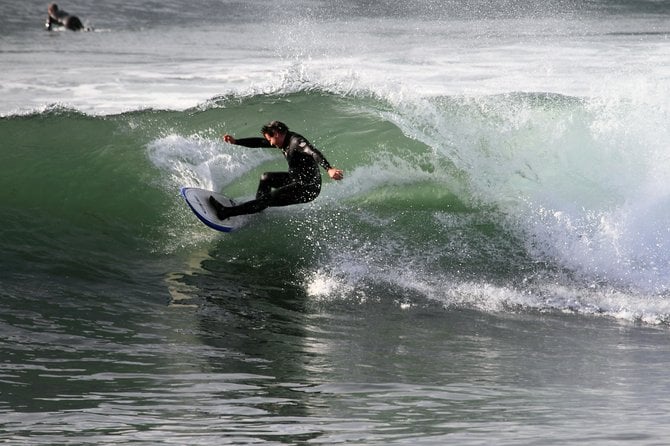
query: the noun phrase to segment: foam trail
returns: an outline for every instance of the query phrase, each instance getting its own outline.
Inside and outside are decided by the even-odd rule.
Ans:
[[[189,186],[218,191],[223,187],[234,182],[245,173],[273,157],[266,152],[252,149],[241,151],[227,144],[198,136],[185,137],[173,134],[153,141],[148,145],[148,155],[154,165],[164,172],[169,172],[171,186]]]

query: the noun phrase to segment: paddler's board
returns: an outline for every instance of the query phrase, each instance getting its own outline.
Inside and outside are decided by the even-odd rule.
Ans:
[[[236,204],[231,199],[221,194],[211,191],[203,189],[191,187],[181,187],[181,195],[194,213],[204,224],[215,230],[226,232],[230,232],[240,227],[245,219],[242,216],[232,217],[222,221],[217,216],[216,211],[209,201],[211,195],[218,201],[225,206],[233,206]]]

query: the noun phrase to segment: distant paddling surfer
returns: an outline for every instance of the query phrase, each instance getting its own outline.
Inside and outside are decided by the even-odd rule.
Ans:
[[[261,132],[264,138],[256,137],[237,139],[227,133],[223,137],[225,142],[251,148],[267,148],[276,147],[282,151],[289,168],[288,172],[266,172],[261,177],[255,199],[237,206],[229,207],[224,206],[211,196],[209,200],[216,210],[218,218],[222,220],[239,215],[258,213],[268,207],[283,206],[309,202],[313,200],[319,195],[321,187],[321,177],[319,166],[323,167],[333,181],[343,179],[343,170],[332,167],[325,157],[302,136],[289,130],[285,123],[273,121],[262,127]]]
[[[58,5],[52,2],[48,7],[48,16],[45,25],[47,30],[51,31],[53,25],[62,26],[69,30],[78,31],[83,30],[84,26],[78,17],[67,13],[66,11],[59,9]]]

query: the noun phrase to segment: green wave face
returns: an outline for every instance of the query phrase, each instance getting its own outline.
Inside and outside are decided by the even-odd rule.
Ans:
[[[591,102],[577,98],[540,94],[384,100],[367,94],[338,94],[312,90],[291,93],[219,98],[187,111],[146,110],[116,115],[94,117],[63,109],[0,119],[3,140],[0,196],[5,227],[0,240],[6,253],[3,263],[9,271],[25,271],[37,266],[53,272],[53,259],[59,259],[58,271],[68,274],[94,262],[110,274],[134,276],[138,263],[144,272],[205,247],[219,256],[236,255],[261,265],[286,264],[295,271],[319,272],[357,286],[368,281],[407,288],[428,296],[456,293],[453,284],[482,283],[533,290],[541,295],[545,278],[576,277],[580,287],[599,281],[623,288],[651,283],[651,292],[664,292],[667,283],[650,265],[667,264],[668,238],[661,229],[667,222],[663,190],[653,189],[663,179],[662,136],[653,130],[659,118],[639,104]],[[223,237],[200,224],[178,195],[180,186],[205,187],[242,200],[253,196],[261,172],[287,169],[279,151],[241,148],[221,142],[220,134],[231,133],[238,137],[257,136],[262,123],[279,118],[322,150],[331,163],[347,172],[342,183],[325,179],[321,196],[310,204],[269,210],[253,218],[240,233]]]

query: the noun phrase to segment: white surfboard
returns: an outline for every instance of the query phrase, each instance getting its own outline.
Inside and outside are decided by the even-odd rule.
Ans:
[[[229,198],[219,193],[203,189],[191,187],[181,187],[181,195],[194,213],[203,223],[213,229],[224,232],[230,232],[239,228],[245,220],[244,216],[231,217],[225,220],[220,220],[217,216],[216,211],[209,201],[211,195],[218,201],[225,206],[234,206],[235,202]]]

